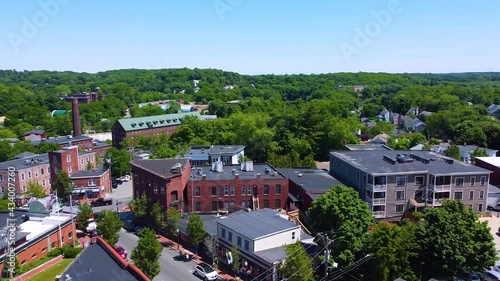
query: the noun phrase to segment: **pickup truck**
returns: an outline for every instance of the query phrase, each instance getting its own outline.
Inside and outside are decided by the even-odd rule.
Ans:
[[[91,206],[94,207],[109,205],[112,205],[112,199],[110,199],[98,198],[98,199],[91,202]]]

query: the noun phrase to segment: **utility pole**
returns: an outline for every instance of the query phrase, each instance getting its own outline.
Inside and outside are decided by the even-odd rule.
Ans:
[[[73,206],[72,195],[72,191],[70,194],[70,210],[71,218],[72,230],[73,246],[75,249],[76,245],[76,238],[75,227],[75,223],[73,219],[74,218],[73,211]]]
[[[329,271],[329,267],[330,249],[329,251],[331,241],[328,236],[328,234],[325,234],[326,247],[325,254],[325,276],[326,280],[328,277]]]

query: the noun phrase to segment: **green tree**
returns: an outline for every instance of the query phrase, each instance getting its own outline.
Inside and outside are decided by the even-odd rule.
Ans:
[[[59,170],[56,174],[56,178],[53,185],[53,189],[55,189],[57,193],[58,198],[65,199],[67,198],[72,191],[72,188],[70,184],[70,178],[66,172],[62,170]]]
[[[450,277],[469,271],[482,272],[484,269],[494,265],[497,258],[496,254],[495,244],[487,222],[480,222],[475,213],[458,200],[445,200],[440,208],[431,208],[426,210],[424,218],[417,223],[416,239],[421,246],[421,258],[425,264],[424,268],[428,270],[427,274],[440,277]]]
[[[177,229],[179,229],[179,222],[181,218],[181,214],[177,208],[170,206],[167,210],[165,214],[165,225],[167,232],[168,233],[173,236],[177,234]]]
[[[14,138],[14,139],[18,138],[18,137],[15,132],[7,128],[3,128],[5,129],[0,129],[0,139],[7,138]]]
[[[232,245],[230,252],[231,252],[232,260],[231,268],[233,271],[235,275],[236,275],[241,267],[240,260],[240,252],[236,245]]]
[[[451,145],[444,151],[444,155],[445,155],[452,158],[457,160],[461,160],[460,150],[459,147],[455,145]]]
[[[151,216],[152,216],[154,220],[158,231],[164,228],[165,222],[165,215],[163,212],[162,207],[159,202],[155,202],[151,210]]]
[[[119,177],[130,172],[130,155],[127,151],[126,149],[122,149],[112,148],[108,150],[107,155],[111,162],[110,167],[112,171],[112,176],[117,177]]]
[[[332,255],[335,261],[342,265],[348,265],[355,261],[363,247],[363,236],[367,233],[368,229],[374,222],[374,218],[368,206],[368,204],[360,199],[358,193],[352,188],[341,185],[334,185],[327,192],[314,201],[308,211],[310,220],[313,227],[318,231],[334,231],[336,248],[333,248]]]
[[[392,134],[394,127],[392,123],[387,122],[383,121],[379,121],[375,126],[369,129],[370,136],[373,137],[381,133]]]
[[[90,205],[89,205],[85,203],[84,204],[80,204],[78,207],[79,212],[76,219],[77,228],[82,231],[86,231],[85,230],[87,226],[87,221],[91,218],[93,214],[93,210]]]
[[[102,238],[109,244],[113,247],[118,241],[119,237],[118,233],[123,225],[123,223],[120,219],[116,213],[110,210],[101,211],[97,221],[97,231]]]
[[[461,123],[454,127],[453,131],[454,139],[454,143],[458,145],[465,144],[477,145],[478,146],[485,147],[486,145],[487,138],[481,127],[479,127],[477,123],[469,120]]]
[[[187,225],[187,232],[189,239],[190,243],[196,248],[196,253],[197,255],[199,244],[203,241],[206,234],[203,223],[200,216],[199,215],[195,213],[191,213],[188,220]]]
[[[144,228],[139,234],[139,239],[137,245],[132,252],[131,257],[137,267],[147,276],[152,280],[160,273],[161,269],[160,270],[159,258],[161,257],[162,249],[163,248],[161,244],[158,240],[154,231],[148,228]]]
[[[373,230],[369,232],[366,238],[367,242],[367,250],[371,256],[375,259],[377,280],[384,281],[392,281],[402,276],[406,281],[410,275],[414,280],[416,277],[411,268],[412,259],[418,256],[418,245],[415,240],[415,226],[411,223],[406,223],[401,226],[382,221],[375,225]]]
[[[0,211],[5,211],[9,210],[9,203],[10,203],[12,202],[8,199],[6,198],[1,198],[3,199],[0,199]],[[8,193],[4,193],[4,196],[5,197],[5,195]]]
[[[293,244],[285,245],[285,251],[287,256],[279,270],[281,276],[290,281],[312,281],[314,278],[314,274],[313,261],[309,257],[305,249],[300,242],[298,242]]]
[[[30,197],[42,198],[46,197],[47,194],[45,188],[37,182],[35,181],[29,181],[28,183],[27,190],[24,194],[25,196]]]
[[[413,147],[420,144],[426,144],[427,142],[426,138],[423,134],[419,132],[414,132],[416,133],[412,133],[409,137],[409,141],[410,141],[409,147]]]
[[[139,218],[144,217],[147,213],[147,198],[145,193],[138,197],[136,197],[129,202],[129,206],[131,210],[137,218]]]
[[[61,147],[59,144],[55,143],[51,143],[43,141],[36,147],[36,153],[41,154],[50,152],[55,151],[61,149]]]
[[[472,154],[471,152],[471,159],[474,163],[476,157],[488,157],[488,155],[486,151],[484,149],[476,148],[473,152]]]
[[[390,104],[390,107],[392,111],[398,113],[399,117],[398,124],[401,124],[401,119],[402,115],[406,115],[411,106],[411,102],[407,97],[407,96],[403,94],[399,94],[393,98]]]

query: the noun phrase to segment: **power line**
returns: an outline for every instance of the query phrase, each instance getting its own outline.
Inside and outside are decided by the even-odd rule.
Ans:
[[[359,260],[353,264],[349,266],[344,269],[339,269],[339,273],[338,271],[337,274],[333,274],[329,280],[327,281],[336,280],[343,275],[355,269],[363,264],[369,260],[372,259],[372,256],[367,255]]]

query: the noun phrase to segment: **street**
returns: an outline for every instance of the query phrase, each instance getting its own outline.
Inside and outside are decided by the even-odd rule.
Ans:
[[[178,261],[174,259],[178,254],[176,250],[172,250],[168,247],[164,247],[162,254],[159,261],[161,269],[161,273],[152,280],[155,281],[177,281],[181,280],[186,281],[198,281],[202,280],[198,278],[192,273],[195,265],[195,263],[191,261],[190,262]],[[138,238],[135,234],[126,232],[123,228],[120,231],[120,237],[117,245],[121,246],[127,251],[129,260],[131,256],[133,248],[137,245]]]
[[[112,188],[112,193],[107,194],[106,199],[113,199],[113,204],[107,206],[93,207],[94,212],[99,212],[103,210],[111,210],[115,211],[127,206],[132,199],[133,192],[132,187],[132,181],[128,181],[121,184],[116,188]],[[116,205],[118,201],[118,206]]]

